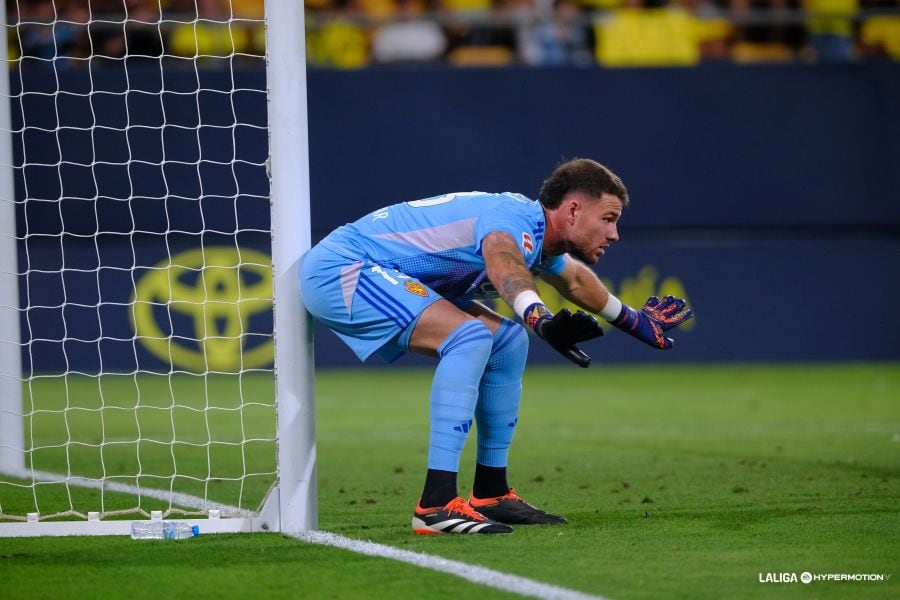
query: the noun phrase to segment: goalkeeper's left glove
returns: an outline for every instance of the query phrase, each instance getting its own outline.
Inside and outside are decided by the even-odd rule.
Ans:
[[[667,331],[679,325],[693,316],[692,311],[686,307],[685,300],[671,296],[666,296],[661,300],[654,296],[650,297],[640,311],[634,309],[622,303],[610,293],[608,303],[600,313],[615,326],[643,341],[649,345],[661,349],[668,349],[672,347],[674,340],[663,335]]]

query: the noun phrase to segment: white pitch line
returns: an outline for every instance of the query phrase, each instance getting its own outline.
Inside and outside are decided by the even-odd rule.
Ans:
[[[410,551],[368,541],[354,539],[323,531],[312,531],[292,534],[296,539],[304,542],[334,547],[365,555],[390,559],[447,574],[453,575],[474,583],[525,596],[551,600],[608,600],[603,597],[588,594],[483,567],[424,553]],[[244,509],[214,502],[195,496],[113,482],[39,471],[28,471],[34,481],[53,482],[63,482],[76,486],[145,496],[169,502],[173,504],[200,509],[219,509],[224,514],[235,516],[249,516],[249,512]]]
[[[217,509],[221,511],[223,516],[238,517],[251,517],[254,513],[245,509],[215,502],[193,495],[158,489],[141,487],[118,482],[40,471],[23,470],[19,472],[10,474],[26,479],[31,479],[36,483],[64,483],[78,487],[123,493],[131,495],[142,496],[168,502],[172,505],[183,506],[198,509]]]
[[[322,531],[313,531],[294,534],[296,538],[306,542],[335,547],[366,555],[391,559],[439,572],[456,576],[474,583],[525,596],[553,600],[606,600],[602,597],[591,595],[522,577],[508,574],[483,567],[441,557],[397,548],[372,542],[353,539]]]

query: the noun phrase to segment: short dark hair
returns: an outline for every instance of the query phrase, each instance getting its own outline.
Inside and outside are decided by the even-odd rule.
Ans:
[[[545,208],[552,209],[558,208],[565,196],[572,192],[580,192],[592,198],[599,198],[605,193],[618,197],[622,202],[623,206],[627,205],[629,200],[627,190],[620,178],[604,166],[590,159],[577,158],[560,164],[543,183],[539,195],[540,202]]]

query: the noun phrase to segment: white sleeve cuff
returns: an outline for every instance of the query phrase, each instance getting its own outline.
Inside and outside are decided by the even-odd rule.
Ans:
[[[618,318],[618,317],[621,312],[623,304],[620,300],[610,293],[608,296],[608,300],[606,304],[599,313],[599,315],[609,322],[611,322]]]
[[[524,313],[528,307],[535,303],[539,303],[543,304],[543,302],[537,293],[532,290],[527,290],[520,293],[515,299],[513,305],[513,309],[517,315],[523,319],[525,318]]]

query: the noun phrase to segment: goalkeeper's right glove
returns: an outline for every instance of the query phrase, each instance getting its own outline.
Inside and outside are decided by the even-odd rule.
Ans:
[[[525,323],[531,327],[535,332],[539,336],[569,360],[583,368],[588,367],[591,361],[590,357],[575,344],[602,336],[604,332],[594,317],[580,310],[573,314],[566,308],[561,309],[557,314],[551,314],[544,304],[536,302],[526,308],[523,315]]]

